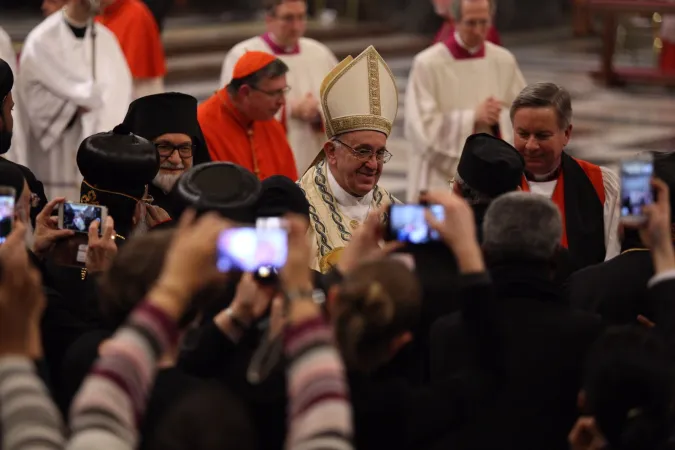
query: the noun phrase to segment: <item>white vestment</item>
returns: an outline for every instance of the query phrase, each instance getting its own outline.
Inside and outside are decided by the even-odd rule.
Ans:
[[[417,202],[420,190],[431,188],[449,188],[449,180],[454,177],[459,160],[466,138],[474,133],[492,131],[475,128],[475,108],[491,96],[503,103],[499,124],[500,137],[509,143],[513,143],[513,133],[508,108],[526,84],[513,54],[499,46],[485,41],[484,57],[455,58],[445,43],[438,43],[423,51],[415,57],[409,78],[405,102],[405,136],[411,143],[410,166],[408,181],[407,201]]]
[[[614,172],[607,168],[601,166],[602,177],[605,196],[605,201],[603,209],[604,227],[606,255],[604,260],[608,260],[620,254],[621,246],[619,235],[620,209],[620,185],[618,177]],[[551,198],[557,184],[557,180],[538,182],[527,180],[532,193]]]
[[[103,25],[96,23],[95,49],[96,73],[95,81],[92,72],[92,50],[93,44],[90,24],[84,38],[77,38],[67,22],[63,11],[48,17],[28,34],[21,55],[17,91],[19,95],[17,103],[23,121],[27,147],[28,165],[43,184],[48,197],[64,196],[70,200],[78,200],[81,178],[76,161],[77,151],[82,140],[95,133],[111,130],[123,121],[132,97],[132,78],[124,55],[114,34]]]
[[[294,154],[298,173],[302,174],[306,171],[323,145],[326,138],[325,134],[308,123],[304,121],[291,118],[290,103],[304,98],[307,93],[312,93],[318,101],[321,84],[324,78],[337,64],[337,59],[327,47],[317,41],[307,38],[300,38],[299,43],[299,52],[295,54],[277,54],[260,35],[242,42],[233,47],[227,55],[222,68],[220,86],[225,86],[231,81],[233,69],[240,57],[247,51],[261,51],[274,54],[288,66],[287,82],[291,89],[286,98],[287,102],[285,114],[288,140]],[[282,110],[277,118],[282,121]]]
[[[26,165],[27,161],[25,150],[25,146],[23,143],[24,136],[21,126],[21,119],[18,114],[13,114],[13,136],[11,146],[9,150],[3,157],[19,164]],[[17,57],[10,37],[2,27],[0,27],[0,58],[8,63],[12,71],[15,81],[15,85],[12,91],[12,95],[15,103],[17,102],[16,87],[16,80],[18,76],[17,67]]]
[[[165,92],[164,77],[158,77],[154,78],[133,79],[133,92],[132,101],[145,96],[160,94]]]

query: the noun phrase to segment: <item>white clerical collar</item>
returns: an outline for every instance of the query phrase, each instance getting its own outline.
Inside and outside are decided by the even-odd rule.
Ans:
[[[458,45],[464,49],[471,54],[475,54],[479,52],[481,50],[482,46],[478,46],[473,48],[469,48],[464,42],[457,31],[454,32],[454,37]]]
[[[335,179],[329,166],[326,164],[328,168],[327,172],[329,185],[334,196],[339,205],[346,207],[359,206],[365,206],[369,207],[371,204],[373,195],[372,190],[366,195],[362,197],[357,197],[350,194],[339,185],[336,179]]]
[[[284,50],[284,51],[288,53],[293,53],[296,49],[298,44],[289,46],[286,47],[279,43],[279,40],[276,38],[272,32],[268,32],[269,37],[272,42],[280,48]]]

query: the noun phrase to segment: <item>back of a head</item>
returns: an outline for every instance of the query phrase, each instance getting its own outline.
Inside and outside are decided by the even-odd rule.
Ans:
[[[460,194],[471,204],[487,204],[493,199],[503,194],[517,190],[521,183],[525,165],[523,157],[515,148],[503,140],[484,133],[480,133],[469,136],[466,141],[458,164],[456,181],[459,186]]]
[[[280,175],[276,175],[262,180],[262,191],[257,208],[257,217],[280,217],[288,213],[300,214],[305,217],[309,218],[309,203],[303,191],[294,181],[287,177]]]
[[[195,166],[186,171],[175,184],[170,196],[176,217],[180,216],[185,209],[192,208],[201,213],[213,211],[228,219],[239,222],[247,223],[255,221],[256,209],[262,190],[262,185],[256,176],[245,168],[232,163],[224,162],[212,162]]]
[[[99,278],[99,305],[107,325],[114,329],[121,325],[126,319],[129,314],[145,297],[160,275],[170,242],[174,235],[175,230],[170,229],[166,230],[160,230],[130,239],[127,244],[121,247],[109,270]]]
[[[415,275],[400,262],[393,260],[382,260],[363,264],[346,277],[340,286],[334,313],[336,339],[348,369],[364,372],[370,372],[380,367],[391,358],[390,345],[393,338],[415,327],[419,321],[421,305],[421,288]]]
[[[171,410],[166,413],[154,433],[154,440],[147,448],[154,450],[209,450],[213,449],[224,450],[252,450],[257,448],[257,440],[254,425],[244,404],[230,392],[219,385],[209,385],[197,389],[179,400]]]
[[[82,203],[101,205],[108,207],[108,213],[115,221],[115,230],[124,237],[128,237],[134,225],[133,218],[138,203],[142,201],[147,185],[151,183],[159,170],[160,164],[159,156],[154,145],[146,139],[131,133],[125,125],[120,125],[110,132],[98,133],[84,139],[77,152],[77,164],[83,179],[80,192]]]
[[[672,420],[671,407],[673,399],[672,381],[673,377],[673,368],[665,344],[653,331],[642,326],[624,326],[610,329],[594,344],[588,356],[584,384],[586,404],[586,413],[594,416],[598,427],[609,443],[612,449],[623,450],[652,450],[662,448],[670,433]]]
[[[537,261],[551,261],[555,255],[562,235],[562,222],[560,213],[556,205],[549,199],[542,196],[525,192],[511,192],[500,197],[492,202],[485,215],[483,226],[483,247],[486,255],[491,261],[509,259]]]

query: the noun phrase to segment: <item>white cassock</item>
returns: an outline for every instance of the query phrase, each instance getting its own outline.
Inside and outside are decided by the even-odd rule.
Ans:
[[[605,202],[603,206],[604,229],[606,253],[605,260],[608,260],[620,254],[621,247],[621,243],[619,235],[620,211],[620,185],[618,176],[610,169],[605,167],[600,166],[605,194]],[[540,182],[528,180],[529,188],[532,193],[544,196],[548,199],[552,197],[557,184],[557,180]]]
[[[28,34],[21,54],[17,93],[19,97],[17,103],[23,121],[28,160],[28,165],[43,183],[48,197],[64,196],[70,200],[78,200],[81,178],[76,161],[76,154],[82,140],[95,133],[111,130],[123,121],[132,97],[132,77],[116,37],[103,25],[95,23],[96,36],[95,41],[96,80],[92,73],[92,29],[90,24],[83,38],[77,38],[67,23],[63,11],[51,15]],[[78,113],[81,107],[89,112]]]
[[[21,126],[21,120],[18,114],[12,114],[13,118],[13,131],[12,144],[9,150],[3,157],[22,165],[27,165],[27,160],[25,152],[25,146],[23,143],[24,136]],[[16,93],[16,80],[18,76],[17,67],[17,57],[13,47],[12,41],[10,37],[2,27],[0,27],[0,58],[8,63],[15,79],[15,85],[13,89],[12,94],[15,103],[17,102]]]
[[[409,78],[405,102],[405,136],[411,144],[410,165],[408,180],[407,201],[417,202],[420,190],[431,188],[449,188],[449,180],[454,177],[459,160],[466,138],[472,134],[479,132],[494,134],[492,129],[476,129],[475,124],[475,108],[491,96],[502,102],[503,106],[499,122],[499,137],[513,144],[513,134],[508,108],[526,84],[513,54],[501,47],[488,42],[478,49],[469,50],[464,47],[456,32],[454,38],[445,43],[438,43],[420,53],[415,57]]]
[[[291,118],[290,103],[303,98],[308,93],[312,93],[318,101],[320,87],[324,78],[337,64],[337,60],[333,53],[324,45],[317,41],[307,38],[300,38],[297,49],[282,49],[273,43],[268,34],[249,39],[234,46],[227,55],[222,68],[220,86],[226,86],[231,80],[234,67],[241,56],[247,51],[261,51],[274,54],[288,66],[287,82],[291,89],[286,98],[287,106],[279,112],[277,119],[284,123],[288,134],[288,140],[294,154],[297,168],[299,174],[304,173],[311,164],[326,140],[325,133],[320,129],[304,121]]]

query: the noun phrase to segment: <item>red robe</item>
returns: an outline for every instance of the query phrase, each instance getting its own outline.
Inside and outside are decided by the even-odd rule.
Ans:
[[[232,103],[224,87],[198,107],[198,120],[205,138],[209,152],[212,161],[225,161],[234,163],[246,168],[255,174],[261,180],[274,175],[283,175],[294,181],[299,180],[294,157],[283,127],[277,120],[257,121],[251,122],[245,119]]]
[[[103,11],[103,15],[98,16],[97,20],[111,30],[115,35],[125,56],[133,78],[138,79],[147,79],[164,77],[167,71],[165,56],[158,25],[148,7],[140,0],[118,0]]]
[[[433,43],[444,42],[453,34],[455,30],[454,23],[452,19],[448,19],[443,25],[437,34]],[[496,28],[492,25],[489,29],[486,39],[494,44],[501,46],[501,39],[499,34]]]

